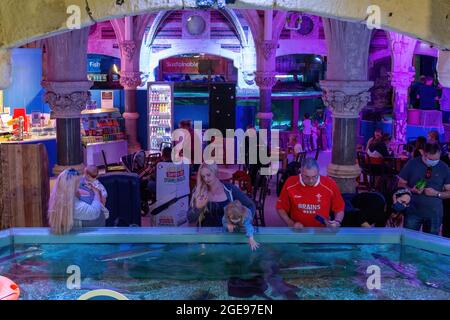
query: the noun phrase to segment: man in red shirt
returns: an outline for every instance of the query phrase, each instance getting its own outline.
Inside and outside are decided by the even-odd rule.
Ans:
[[[338,187],[334,180],[325,176],[320,176],[318,163],[314,159],[308,158],[303,162],[300,175],[290,177],[286,182],[282,190],[276,206],[279,215],[288,226],[298,229],[305,227],[340,227],[344,216],[345,203]],[[335,218],[330,222],[330,212],[333,211]]]

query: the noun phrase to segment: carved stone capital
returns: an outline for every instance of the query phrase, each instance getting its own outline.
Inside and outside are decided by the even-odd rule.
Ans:
[[[333,111],[333,116],[337,118],[358,118],[360,113],[367,105],[371,98],[371,94],[368,90],[373,86],[373,82],[369,81],[321,81],[321,86],[323,90],[323,96],[322,98],[325,105]]]
[[[137,49],[136,42],[132,40],[125,40],[127,41],[120,42],[119,46],[120,46],[122,57],[125,57],[127,60],[131,61],[133,58]]]
[[[131,90],[135,89],[141,85],[142,83],[141,77],[141,73],[139,72],[132,72],[122,71],[121,73],[120,84],[126,89],[131,89]]]
[[[277,81],[276,77],[275,77],[277,73],[276,72],[258,71],[255,74],[255,81],[257,85],[260,89],[272,89],[274,85],[275,85]]]
[[[391,79],[391,83],[395,90],[404,90],[408,91],[409,87],[410,87],[412,82],[414,79],[415,74],[414,72],[410,72],[406,71],[408,72],[390,72],[389,74]]]
[[[275,57],[277,48],[278,48],[278,41],[276,40],[264,40],[262,41],[258,41],[256,42],[258,50],[261,52],[265,60],[267,60],[271,57]]]
[[[88,81],[68,82],[51,82],[45,81],[41,84],[46,91],[44,95],[44,101],[49,104],[51,111],[51,119],[66,118],[80,118],[81,112],[86,109],[86,105],[90,101],[91,95],[88,90],[92,87],[92,82]]]

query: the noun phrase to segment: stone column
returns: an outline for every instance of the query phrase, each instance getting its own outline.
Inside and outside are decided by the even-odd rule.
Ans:
[[[362,172],[356,162],[356,130],[360,112],[367,105],[370,100],[370,92],[368,91],[372,86],[374,82],[366,81],[322,81],[323,97],[324,103],[333,111],[333,132],[332,161],[328,168],[328,175],[335,179],[340,187],[342,193],[355,193],[356,179]]]
[[[406,71],[407,72],[392,72],[391,75],[392,79],[391,81],[394,88],[394,94],[393,131],[392,143],[395,148],[401,144],[405,144],[407,140],[406,138],[407,124],[407,113],[409,97],[409,88],[414,78],[415,73]]]
[[[275,72],[263,72],[257,71],[256,74],[255,81],[260,90],[260,108],[259,112],[256,117],[260,120],[260,129],[271,129],[271,122],[273,117],[273,113],[271,112],[272,92],[272,88],[276,83]]]
[[[57,175],[68,168],[74,168],[81,171],[83,167],[83,156],[81,146],[80,120],[81,112],[85,109],[90,97],[89,89],[92,85],[90,81],[64,82],[52,82],[44,81],[42,84],[46,92],[44,96],[45,102],[48,103],[51,109],[51,118],[56,119],[57,135],[57,164],[53,169],[53,173]]]
[[[278,40],[261,40],[256,42],[257,60],[257,69],[255,79],[255,81],[260,90],[260,111],[257,116],[260,121],[260,129],[270,129],[273,115],[271,111],[272,91],[273,86],[276,84],[275,60],[276,56],[276,50],[278,46]]]
[[[120,82],[124,88],[125,94],[125,112],[123,116],[125,120],[125,129],[128,139],[128,148],[130,152],[134,152],[140,150],[141,146],[138,141],[137,138],[139,113],[137,112],[136,107],[137,87],[141,85],[141,81],[140,72],[132,72],[122,72]]]
[[[10,85],[11,81],[12,73],[11,53],[10,50],[0,49],[0,90],[6,89]]]
[[[407,113],[409,97],[409,87],[410,87],[415,75],[413,63],[414,52],[417,44],[417,40],[404,35],[389,31],[388,36],[390,47],[392,54],[392,72],[390,73],[391,81],[394,91],[393,125],[392,132],[393,139],[392,144],[396,151],[398,145],[407,143],[406,135],[407,125]]]
[[[87,80],[87,71],[86,67],[87,57],[87,45],[89,28],[64,33],[47,39],[47,62],[46,79],[41,83],[45,90],[44,101],[48,103],[51,109],[51,118],[56,119],[57,133],[57,163],[53,170],[55,176],[70,167],[81,170],[83,166],[83,157],[81,149],[81,138],[80,125],[81,111],[85,109],[88,101],[90,100],[90,94],[89,90],[93,83]]]
[[[372,32],[363,24],[347,22],[324,18],[323,20],[328,50],[328,62],[327,81],[321,81],[324,104],[333,112],[333,132],[332,161],[328,168],[328,175],[335,179],[343,193],[355,193],[356,179],[360,174],[360,170],[356,160],[357,129],[360,113],[370,100],[370,94],[368,90],[373,86],[373,82],[367,81],[368,74],[369,49]]]

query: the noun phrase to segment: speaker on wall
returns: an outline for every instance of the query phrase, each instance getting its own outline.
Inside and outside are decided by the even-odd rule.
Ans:
[[[212,83],[210,89],[210,128],[214,128],[219,129],[224,136],[227,129],[235,129],[236,121],[236,83]]]

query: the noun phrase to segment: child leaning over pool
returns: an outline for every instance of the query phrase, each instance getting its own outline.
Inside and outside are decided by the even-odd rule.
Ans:
[[[250,210],[246,207],[242,205],[240,201],[237,200],[227,205],[224,209],[224,215],[222,220],[223,226],[227,232],[240,232],[244,227],[249,244],[252,250],[256,250],[259,246],[259,243],[255,241],[253,236],[254,232],[254,228],[252,224],[252,214]]]

